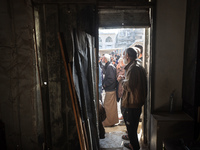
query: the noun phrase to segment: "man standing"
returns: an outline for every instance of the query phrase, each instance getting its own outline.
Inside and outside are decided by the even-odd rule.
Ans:
[[[137,52],[133,48],[130,48],[126,49],[123,55],[124,63],[126,64],[125,68],[126,76],[124,82],[123,80],[123,85],[124,91],[122,99],[122,105],[125,109],[124,113],[123,114],[124,120],[127,128],[128,134],[129,140],[130,138],[130,143],[125,143],[124,146],[130,149],[135,150],[139,150],[140,146],[138,141],[137,130],[142,106],[144,105],[147,95],[147,81],[146,72],[144,68],[140,65],[138,65],[136,60],[137,56]]]
[[[139,48],[138,58],[142,63],[143,59],[143,47],[140,45],[135,45],[136,48]]]
[[[110,56],[109,54],[105,54],[103,58],[102,62],[105,63],[105,76],[102,82],[102,85],[105,90],[104,109],[105,107],[106,114],[106,118],[103,122],[103,126],[112,126],[119,122],[118,117],[117,105],[116,92],[116,87],[117,83],[116,76],[116,69],[112,63],[110,61]]]

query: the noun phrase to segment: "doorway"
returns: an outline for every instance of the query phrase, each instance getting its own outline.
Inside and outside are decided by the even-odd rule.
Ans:
[[[138,45],[142,46],[142,50],[143,51],[137,52],[142,54],[142,65],[145,69],[147,73],[148,77],[148,81],[149,79],[150,61],[150,28],[140,27],[142,28],[111,28],[107,29],[103,28],[99,28],[98,33],[99,56],[101,57],[106,54],[109,54],[111,58],[111,61],[116,68],[117,68],[118,60],[123,57],[123,53],[126,48],[130,47],[134,47]],[[104,127],[105,129],[105,139],[100,139],[100,147],[105,149],[110,148],[124,149],[123,144],[123,143],[127,143],[127,141],[122,139],[122,135],[126,135],[126,128],[121,112],[121,101],[120,99],[118,103],[117,101],[117,106],[119,122],[113,126],[111,127]],[[149,124],[148,125],[149,120],[149,116],[147,116],[147,112],[149,108],[150,110],[149,95],[147,99],[147,100],[144,106],[143,106],[139,124],[137,132],[138,132],[138,137],[142,149],[146,149],[147,145],[148,145],[147,140],[147,135],[148,135],[150,131],[147,131]],[[106,91],[102,90],[102,103],[104,103],[104,100],[105,92]],[[149,88],[150,82],[148,82],[148,90]],[[149,94],[149,89],[148,92]]]
[[[85,62],[89,67],[80,67],[79,65],[77,70],[81,70],[83,68],[87,68],[87,71],[83,71],[85,74],[85,80],[78,78],[77,82],[87,81],[87,83],[81,83],[82,86],[79,91],[83,91],[88,84],[90,94],[86,94],[89,98],[85,96],[85,92],[80,93],[79,103],[82,110],[82,119],[85,124],[85,131],[88,147],[95,149],[98,145],[98,137],[96,131],[96,112],[95,108],[96,104],[94,100],[96,96],[95,83],[95,79],[96,75],[94,71],[97,67],[95,62],[96,50],[92,50],[95,46],[94,39],[99,40],[95,30],[99,29],[95,25],[96,18],[94,6],[86,7],[85,5],[81,5],[81,7],[75,7],[77,6],[72,4],[58,5],[53,5],[45,4],[44,6],[39,4],[35,9],[35,13],[36,29],[36,36],[38,56],[39,56],[38,62],[41,73],[42,92],[42,101],[44,105],[44,111],[45,137],[46,135],[45,143],[47,143],[48,147],[56,147],[56,141],[59,141],[59,137],[66,138],[67,140],[62,142],[60,145],[67,145],[66,142],[70,143],[69,140],[74,141],[69,147],[73,147],[73,145],[78,145],[77,137],[72,136],[74,139],[68,139],[71,135],[78,135],[72,131],[76,131],[76,126],[72,116],[73,114],[70,103],[71,97],[69,96],[68,87],[65,83],[67,83],[64,70],[60,52],[60,47],[58,43],[57,34],[58,31],[64,33],[64,43],[66,43],[66,54],[68,54],[68,58],[70,65],[80,62]],[[148,16],[148,11],[144,10],[135,11],[131,9],[132,10],[106,11],[100,12],[107,17],[109,13],[111,17],[116,16],[111,20],[115,20],[115,22],[108,24],[101,24],[101,22],[108,23],[110,22],[105,20],[99,22],[99,27],[108,28],[111,26],[115,29],[118,28],[129,28],[133,27],[138,28],[144,27],[145,33],[145,41],[144,45],[145,49],[145,53],[150,51],[150,49],[146,49],[149,45],[149,22],[144,20],[149,17],[142,17],[144,22],[140,25],[136,19],[138,13]],[[56,127],[53,123],[59,119],[57,118],[64,118],[59,120],[60,124],[63,124],[62,132],[55,132],[59,129],[60,131],[61,129],[58,123]],[[74,56],[78,56],[73,52],[81,52],[79,57],[82,61],[77,61],[78,59],[73,60]],[[86,55],[82,55],[83,50],[89,50]],[[108,45],[111,40],[111,38],[107,38]],[[69,133],[64,135],[57,135],[60,133]],[[100,20],[105,19],[105,17],[100,16]],[[118,21],[116,17],[117,17],[123,19]],[[89,60],[88,64],[83,60]],[[132,19],[130,18],[133,14],[135,15]],[[53,115],[59,111],[57,116]],[[78,48],[79,44],[83,47]],[[97,53],[98,51],[99,46],[97,46]],[[109,44],[107,48],[111,48]],[[61,114],[59,110],[63,110]],[[69,127],[73,126],[73,130]],[[85,31],[83,33],[78,31]],[[80,72],[76,77],[81,74]],[[129,15],[123,15],[128,13]],[[77,23],[76,20],[80,20]],[[119,25],[118,22],[122,22]],[[146,54],[144,54],[146,59]],[[129,18],[125,17],[129,16]],[[149,62],[149,60],[145,62]]]

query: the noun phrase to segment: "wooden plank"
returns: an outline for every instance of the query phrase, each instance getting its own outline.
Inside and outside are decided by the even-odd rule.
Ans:
[[[41,6],[35,6],[34,8],[35,28],[35,45],[36,43],[35,49],[36,63],[38,78],[37,85],[39,86],[37,90],[37,94],[38,93],[41,95],[36,94],[40,97],[38,98],[37,99],[37,104],[40,110],[37,109],[39,117],[38,118],[38,124],[42,124],[39,126],[39,132],[41,140],[43,148],[44,147],[50,147],[51,139],[51,132],[49,126],[50,128],[49,108],[49,103],[47,91],[48,91],[48,86],[44,85],[44,81],[48,81],[47,63],[46,50],[44,47],[46,46],[45,43],[46,36],[45,32],[44,13],[44,8]],[[43,133],[41,135],[40,131],[42,130]],[[43,126],[43,129],[40,128],[42,128],[41,126]]]
[[[84,135],[84,131],[81,118],[76,96],[75,92],[75,88],[73,82],[72,74],[71,72],[71,68],[70,64],[67,65],[64,52],[63,47],[62,41],[61,38],[60,33],[58,33],[58,37],[60,45],[62,57],[63,58],[66,74],[66,75],[68,83],[70,94],[72,102],[73,110],[75,118],[78,134],[81,150],[85,150],[90,148],[87,147],[86,149],[86,143],[85,138],[86,136]]]

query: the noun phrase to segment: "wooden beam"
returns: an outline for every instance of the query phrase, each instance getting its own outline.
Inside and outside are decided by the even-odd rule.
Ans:
[[[82,122],[80,115],[80,113],[77,100],[76,96],[75,89],[74,85],[71,71],[71,67],[69,63],[67,64],[69,65],[67,65],[65,57],[65,55],[62,42],[61,36],[59,32],[58,33],[58,37],[60,45],[61,51],[62,56],[63,60],[66,73],[67,80],[70,94],[71,99],[72,103],[73,110],[75,118],[76,124],[79,140],[80,145],[81,149],[82,150],[88,150],[89,148],[88,146],[86,149],[86,142],[87,144],[86,140],[88,140],[84,137],[86,137],[84,134],[84,130]]]

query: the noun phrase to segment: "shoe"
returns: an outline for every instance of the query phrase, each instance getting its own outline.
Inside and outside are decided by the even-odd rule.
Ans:
[[[129,139],[128,135],[122,135],[122,139],[126,140],[130,140]]]
[[[117,125],[121,126],[125,126],[125,122],[123,121],[119,121],[121,122]]]
[[[105,137],[105,135],[100,135],[100,139],[104,139]]]
[[[133,148],[131,144],[129,143],[124,143],[124,147],[128,148],[129,149],[133,150]]]

